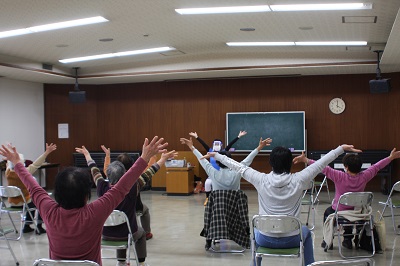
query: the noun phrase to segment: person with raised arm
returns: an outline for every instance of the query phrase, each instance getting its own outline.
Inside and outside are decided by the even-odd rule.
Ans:
[[[144,229],[137,224],[136,211],[136,205],[140,189],[144,184],[150,180],[153,175],[157,172],[160,167],[164,165],[166,160],[177,156],[176,151],[171,151],[162,154],[160,160],[142,174],[136,183],[131,188],[129,192],[121,203],[116,208],[116,209],[124,212],[128,217],[134,240],[138,258],[139,265],[146,265],[145,260],[147,256],[146,237],[146,233]],[[97,194],[100,198],[117,183],[126,171],[126,167],[128,170],[133,164],[133,159],[126,153],[121,154],[121,158],[130,158],[128,165],[124,165],[125,160],[117,159],[116,161],[109,163],[105,159],[104,171],[108,179],[104,179],[99,168],[97,166],[86,147],[82,145],[82,148],[76,148],[76,152],[83,154],[91,171],[94,183],[97,187]],[[125,225],[124,227],[103,227],[103,240],[127,240],[128,233],[128,229]],[[117,266],[122,266],[127,265],[126,258],[127,249],[117,250]],[[110,151],[103,144],[102,146],[103,150]]]
[[[16,172],[14,170],[14,166],[12,162],[8,160],[6,171],[5,173],[8,185],[11,186],[15,186],[21,189],[21,191],[29,208],[36,208],[35,204],[31,200],[31,196],[23,183]],[[57,149],[57,145],[52,143],[50,144],[46,144],[46,148],[45,152],[41,155],[31,164],[26,167],[29,173],[33,175],[45,162],[48,155]],[[30,227],[29,223],[33,223],[32,218],[35,214],[35,210],[31,210],[29,215],[28,212],[25,217],[25,223],[22,232],[26,234],[35,230]],[[10,204],[11,208],[20,208],[24,204],[24,200],[20,197],[11,197],[7,199]],[[46,233],[46,231],[42,225],[42,218],[39,212],[37,223],[37,229],[36,234]],[[20,155],[21,162],[25,164],[25,161],[20,153]]]
[[[396,151],[395,147],[391,152],[389,156],[372,165],[365,170],[361,172],[362,160],[358,154],[350,153],[345,155],[342,160],[344,167],[344,171],[334,169],[328,166],[327,166],[321,171],[326,177],[334,182],[335,186],[335,196],[331,205],[324,211],[323,224],[329,215],[335,212],[340,196],[348,192],[364,192],[366,185],[371,179],[377,175],[378,171],[387,166],[392,160],[400,158],[400,151]],[[352,232],[353,228],[349,227],[344,227],[344,239],[341,245],[349,249],[353,249],[352,241],[353,237]],[[304,163],[307,165],[311,165],[315,163],[315,161],[307,158],[303,151],[300,156],[295,157],[293,160],[294,163]],[[339,204],[338,211],[348,210],[352,210],[353,207]],[[321,244],[321,248],[326,248],[326,243],[324,239]],[[357,248],[358,245],[358,235],[354,239]],[[329,249],[333,249],[333,245],[329,245]]]
[[[198,136],[197,132],[190,132],[189,135],[199,141],[200,143],[204,148],[206,153],[214,151],[218,152],[223,151],[229,152],[231,148],[239,139],[247,134],[247,132],[245,131],[240,131],[237,137],[231,141],[229,143],[225,148],[223,148],[223,144],[221,140],[219,139],[214,139],[212,148],[210,147]],[[208,176],[206,180],[205,179],[204,190],[206,194],[206,199],[204,203],[204,205],[206,205],[210,192],[211,194],[212,188],[212,181],[209,177]],[[210,158],[210,162],[211,164],[215,169],[219,170],[220,168],[219,164],[213,159],[215,158]],[[200,191],[201,189],[197,187],[196,186],[196,191]],[[200,184],[201,186],[201,183],[197,183]]]
[[[92,181],[88,172],[83,169],[75,167],[69,167],[59,172],[55,178],[54,201],[48,194],[36,181],[23,165],[16,148],[2,145],[0,149],[0,154],[13,163],[16,172],[30,193],[33,201],[40,211],[46,226],[49,245],[49,258],[56,260],[90,260],[102,265],[101,256],[101,237],[104,223],[113,210],[117,207],[129,192],[131,187],[136,183],[151,157],[159,153],[163,153],[168,143],[164,143],[164,139],[156,136],[150,141],[146,138],[144,142],[141,157],[137,159],[135,163],[121,178],[117,184],[101,197],[89,203],[91,193]]]
[[[223,155],[213,152],[207,154],[204,158],[214,157],[218,161],[235,171],[241,174],[244,179],[253,184],[258,193],[259,209],[259,214],[274,215],[286,215],[300,217],[301,198],[304,190],[308,188],[310,183],[319,172],[332,161],[345,151],[356,152],[361,152],[352,145],[343,144],[330,152],[310,166],[297,173],[290,173],[292,162],[292,153],[288,148],[280,146],[274,148],[270,155],[269,162],[272,168],[271,173],[262,173]],[[269,248],[287,248],[298,247],[300,239],[297,234],[283,236],[278,238],[265,235],[255,229],[255,240],[257,245]],[[304,255],[305,265],[311,264],[314,260],[313,244],[310,231],[306,226],[302,226],[302,232],[304,243]],[[256,260],[260,260],[258,265],[261,264],[261,257]]]

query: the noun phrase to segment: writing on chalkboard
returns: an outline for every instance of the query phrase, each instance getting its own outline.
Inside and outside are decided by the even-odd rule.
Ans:
[[[227,142],[228,142],[236,137],[239,131],[243,130],[247,131],[247,134],[238,140],[233,146],[236,152],[249,152],[253,150],[258,146],[260,138],[272,138],[272,142],[270,146],[265,147],[262,151],[265,152],[270,152],[274,148],[278,146],[283,146],[288,148],[293,152],[300,152],[306,150],[305,116],[305,111],[298,111],[294,112],[260,112],[226,113],[226,128]]]

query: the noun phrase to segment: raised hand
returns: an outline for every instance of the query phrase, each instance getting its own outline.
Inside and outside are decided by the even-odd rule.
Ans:
[[[16,147],[12,146],[11,144],[7,144],[7,147],[4,145],[1,146],[0,151],[0,155],[4,157],[4,158],[2,159],[11,161],[12,164],[15,165],[20,162],[22,162],[20,159],[19,153],[17,152]]]
[[[46,152],[45,150],[46,155],[47,155],[56,150],[57,148],[56,144],[50,143],[52,144],[47,144],[46,142]]]
[[[186,144],[191,150],[193,147],[193,143],[192,138],[188,139],[184,138],[180,138],[181,145],[182,144]]]
[[[168,146],[168,142],[164,143],[163,144],[164,138],[160,138],[157,136],[155,136],[149,143],[149,141],[146,137],[143,146],[142,153],[141,157],[147,162],[149,161],[151,157],[159,153],[167,152],[165,148]]]
[[[340,146],[342,147],[344,151],[355,152],[362,152],[362,150],[354,148],[354,146],[352,145],[344,144]]]
[[[189,135],[197,139],[198,137],[198,136],[197,132],[190,132]]]
[[[260,151],[266,146],[270,146],[270,143],[272,143],[272,139],[270,138],[268,138],[264,140],[261,137],[259,143],[259,144],[257,148],[259,152]]]
[[[86,148],[85,146],[81,146],[83,147],[81,148],[76,147],[75,150],[77,152],[85,155],[85,157],[88,153],[89,155],[89,152]]]
[[[394,148],[391,152],[389,158],[392,160],[400,158],[400,151],[396,151],[396,148]]]
[[[174,150],[168,152],[162,153],[161,157],[157,163],[160,167],[164,165],[166,161],[166,160],[176,158],[178,156],[178,152],[177,152]]]
[[[245,131],[240,131],[238,137],[240,138],[248,133]]]
[[[105,145],[101,145],[102,150],[103,150],[106,155],[106,156],[110,156],[110,148],[106,148]]]
[[[302,154],[298,156],[293,159],[293,164],[302,163],[307,163],[308,159],[305,155],[304,151],[302,151]]]

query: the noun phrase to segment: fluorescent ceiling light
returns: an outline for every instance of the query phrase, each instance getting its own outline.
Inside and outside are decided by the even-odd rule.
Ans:
[[[367,45],[367,42],[365,41],[324,41],[320,42],[295,42],[296,45],[303,46],[362,46]]]
[[[236,13],[257,12],[266,12],[271,11],[268,5],[262,5],[258,6],[240,6],[224,7],[220,7],[198,8],[191,8],[179,9],[175,9],[176,12],[182,15],[193,14],[208,14],[229,13]]]
[[[226,44],[229,46],[295,46],[293,45],[302,46],[363,46],[367,45],[367,41],[331,41],[327,42],[227,42]]]
[[[226,44],[229,46],[293,46],[296,44],[293,42],[227,42]]]
[[[368,9],[372,9],[372,4],[370,3],[336,3],[334,4],[304,4],[282,5],[270,5],[271,10],[274,11],[301,11],[332,10],[353,10]]]
[[[8,31],[0,32],[0,38],[4,38],[9,37],[21,35],[33,33],[46,31],[64,28],[79,26],[104,22],[105,22],[109,21],[103,17],[99,16],[95,16],[97,17],[93,17],[75,20],[61,22],[49,24],[42,25],[26,28]]]
[[[112,53],[96,55],[81,57],[65,59],[59,60],[59,62],[64,63],[71,63],[76,62],[93,60],[109,58],[126,56],[142,54],[158,52],[162,52],[171,50],[175,50],[175,48],[171,47],[160,47],[158,48],[154,48],[138,50],[128,51],[124,52]]]

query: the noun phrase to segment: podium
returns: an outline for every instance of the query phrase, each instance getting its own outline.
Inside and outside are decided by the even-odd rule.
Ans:
[[[194,176],[193,167],[166,167],[166,189],[167,195],[183,196],[187,196],[193,194],[194,188]]]

